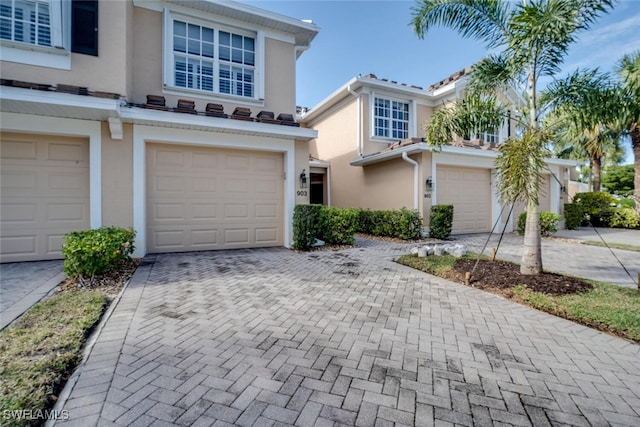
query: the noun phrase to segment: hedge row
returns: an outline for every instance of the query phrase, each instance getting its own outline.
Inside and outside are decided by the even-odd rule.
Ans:
[[[348,209],[329,207],[321,205],[295,205],[293,219],[294,249],[301,250],[307,250],[313,246],[317,238],[331,244],[353,244],[355,232],[360,232],[379,236],[396,237],[406,240],[421,238],[422,229],[422,218],[418,211],[412,211],[407,209],[374,211],[362,209]]]
[[[560,216],[554,213],[544,211],[539,213],[540,234],[543,236],[550,236],[558,231],[558,224],[561,218]],[[518,219],[518,234],[525,235],[527,213],[522,211]]]
[[[616,206],[616,200],[608,192],[588,192],[586,193],[579,193],[574,196],[573,203],[565,204],[565,226],[569,229],[576,229],[581,225],[585,226],[590,225],[600,227],[623,228],[636,228],[640,227],[640,218],[633,208]]]

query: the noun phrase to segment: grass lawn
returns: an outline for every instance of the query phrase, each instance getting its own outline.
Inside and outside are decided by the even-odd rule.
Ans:
[[[593,284],[593,289],[585,292],[554,296],[540,292],[535,292],[520,284],[515,279],[510,292],[498,292],[503,296],[546,312],[625,338],[640,342],[640,291],[592,281],[586,281]],[[457,259],[450,255],[440,256],[431,256],[420,258],[414,255],[407,255],[397,258],[397,262],[446,279],[452,279],[454,274],[453,269]],[[475,259],[476,255],[468,254],[465,259]]]
[[[0,332],[0,407],[0,415],[6,410],[31,410],[35,413],[53,407],[53,399],[82,358],[82,347],[90,332],[99,319],[107,303],[104,293],[97,291],[81,291],[75,290],[58,293],[33,307],[16,322]],[[11,425],[29,425],[32,421],[21,419],[11,419]]]
[[[640,246],[628,244],[614,243],[607,243],[607,244],[610,248],[626,250],[635,251],[640,252]],[[606,247],[604,243],[600,241],[599,241],[588,240],[583,242],[583,244],[602,247]]]

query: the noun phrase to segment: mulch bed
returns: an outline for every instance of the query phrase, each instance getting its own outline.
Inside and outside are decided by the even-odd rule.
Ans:
[[[89,284],[87,279],[82,281],[77,278],[68,277],[61,283],[58,289],[60,291],[64,291],[76,289],[98,290],[104,293],[110,301],[114,299],[127,281],[132,276],[140,262],[140,259],[131,259],[122,262],[117,270],[101,275],[96,275]]]
[[[470,282],[471,286],[486,290],[493,290],[511,297],[513,287],[519,285],[525,285],[529,290],[557,296],[589,291],[594,286],[577,278],[547,272],[537,275],[520,275],[520,265],[502,261],[480,260]],[[468,259],[458,259],[453,269],[455,280],[464,282],[465,273],[472,271],[476,261]]]

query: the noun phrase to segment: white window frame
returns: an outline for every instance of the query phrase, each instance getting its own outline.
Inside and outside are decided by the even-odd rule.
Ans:
[[[388,142],[406,139],[410,137],[412,133],[412,124],[413,112],[415,109],[414,103],[410,100],[402,99],[372,92],[370,95],[370,106],[371,128],[371,139],[381,141]],[[393,137],[393,127],[392,123],[394,119],[392,117],[388,117],[389,123],[388,129],[389,133],[388,137],[376,135],[376,99],[379,99],[390,102],[390,111],[393,111],[392,104],[394,102],[404,104],[408,106],[406,123],[407,125],[405,138]]]
[[[10,40],[0,39],[0,45],[2,48],[2,60],[5,61],[58,69],[71,70],[71,54],[70,50],[71,40],[71,2],[60,0],[49,0],[50,10],[49,9],[51,46],[42,46],[30,43]]]
[[[163,47],[163,78],[164,92],[170,94],[188,94],[193,97],[207,99],[233,100],[237,102],[253,104],[261,104],[264,99],[264,82],[263,78],[264,72],[264,32],[226,25],[215,20],[211,20],[176,12],[165,7],[164,12]],[[173,39],[174,20],[185,22],[204,27],[214,29],[214,58],[200,57],[213,63],[213,91],[177,86],[175,82]],[[243,64],[236,64],[232,62],[220,61],[219,56],[219,35],[221,31],[253,38],[254,44],[253,89],[253,96],[249,97],[240,95],[220,93],[220,65],[247,67]]]

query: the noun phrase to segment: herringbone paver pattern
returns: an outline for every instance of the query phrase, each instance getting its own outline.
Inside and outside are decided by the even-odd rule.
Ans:
[[[295,426],[512,425],[640,425],[640,346],[513,303],[496,296],[438,279],[390,262],[389,256],[408,251],[402,245],[362,242],[362,248],[299,254],[283,249],[249,250],[162,255],[146,260],[104,328],[66,404],[72,419],[59,425],[181,425]]]

